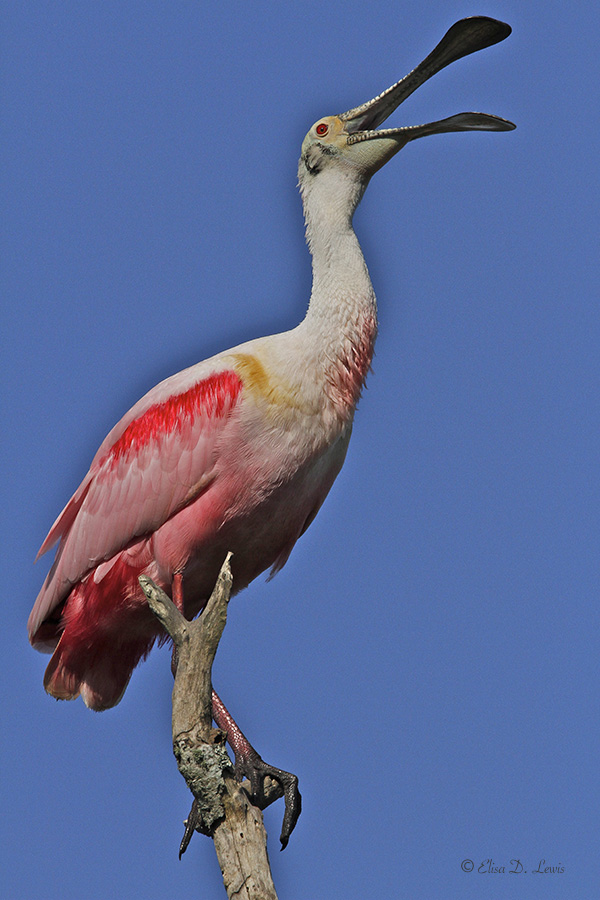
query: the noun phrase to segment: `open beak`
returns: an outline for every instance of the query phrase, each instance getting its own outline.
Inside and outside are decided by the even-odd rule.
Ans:
[[[371,172],[376,170],[409,141],[428,135],[449,132],[480,130],[491,131],[509,131],[516,127],[512,122],[496,116],[475,112],[465,112],[437,121],[421,125],[377,130],[378,126],[388,118],[395,109],[421,85],[439,71],[456,60],[504,40],[512,32],[509,25],[488,17],[471,17],[460,20],[453,25],[430,54],[404,78],[370,101],[339,115],[339,119],[343,122],[349,145],[376,139],[377,146],[371,145],[364,161]]]

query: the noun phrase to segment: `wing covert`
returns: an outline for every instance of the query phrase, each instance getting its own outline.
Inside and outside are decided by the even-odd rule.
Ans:
[[[54,565],[36,602],[30,618],[31,635],[75,582],[81,579],[90,569],[113,556],[135,540],[156,530],[215,477],[219,442],[237,404],[243,383],[234,369],[225,369],[198,379],[178,392],[168,391],[169,383],[182,375],[169,379],[150,392],[115,426],[101,446],[83,482],[54,524],[40,551],[44,552],[60,537],[61,542]]]

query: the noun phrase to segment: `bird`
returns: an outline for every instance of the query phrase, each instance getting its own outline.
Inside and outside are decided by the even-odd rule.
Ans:
[[[408,75],[371,100],[346,112],[317,119],[303,140],[298,175],[314,281],[306,315],[294,329],[242,343],[165,379],[139,400],[108,433],[83,480],[51,528],[37,556],[60,544],[28,621],[29,639],[35,648],[52,654],[44,678],[44,688],[55,698],[70,700],[80,696],[88,707],[99,712],[119,704],[135,667],[165,635],[149,608],[137,579],[147,575],[180,605],[188,620],[202,612],[226,554],[231,550],[234,592],[240,591],[265,570],[279,571],[319,510],[342,467],[352,431],[354,415],[372,361],[377,330],[377,300],[351,219],[372,176],[410,141],[444,132],[513,130],[515,124],[496,116],[471,111],[422,125],[378,128],[417,87],[453,61],[505,39],[512,30],[507,24],[478,15],[455,22],[432,52]],[[213,694],[213,713],[243,757],[244,746],[217,694]]]

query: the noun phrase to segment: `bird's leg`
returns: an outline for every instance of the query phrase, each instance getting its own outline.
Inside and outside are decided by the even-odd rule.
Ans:
[[[245,776],[250,782],[251,799],[260,809],[264,809],[264,778],[268,776],[279,784],[283,792],[285,804],[285,810],[280,839],[282,850],[286,847],[301,811],[301,795],[298,788],[298,779],[296,775],[266,764],[247,739],[213,688],[212,693],[212,714],[217,727],[224,732],[234,754],[234,773],[237,781],[241,782]],[[180,847],[179,858],[185,851],[200,819],[195,798],[190,813],[185,823],[185,831]],[[172,581],[172,600],[182,614],[184,609],[183,590],[183,578],[181,573],[174,573]],[[177,669],[178,657],[177,650],[174,646],[170,665],[174,677]]]
[[[172,583],[172,601],[182,615],[184,615],[183,584],[183,578],[182,573],[178,572],[173,574]],[[177,647],[173,643],[171,659],[171,669],[174,679],[177,670],[178,660],[178,652]]]
[[[283,792],[285,804],[285,810],[280,837],[281,849],[286,847],[301,811],[301,795],[298,788],[298,779],[295,775],[265,763],[247,739],[213,688],[212,695],[212,712],[215,723],[226,734],[227,740],[234,752],[234,770],[236,779],[241,782],[245,776],[250,782],[250,791],[253,802],[260,808],[264,809],[264,778],[268,776],[279,784]]]

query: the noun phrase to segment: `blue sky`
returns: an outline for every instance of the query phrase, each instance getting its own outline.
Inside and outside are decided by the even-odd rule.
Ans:
[[[214,672],[214,683],[265,759],[299,774],[305,809],[286,853],[277,853],[281,806],[266,813],[274,876],[281,897],[515,898],[572,900],[597,894],[599,435],[598,179],[591,151],[598,145],[597,11],[567,12],[559,2],[496,2],[244,3],[70,2],[1,4],[2,106],[3,236],[4,379],[3,676],[2,898],[88,900],[225,895],[211,842],[196,835],[182,863],[176,853],[190,800],[171,753],[169,655],[159,650],[136,672],[120,706],[102,715],[48,698],[41,687],[45,659],[28,648],[24,624],[48,565],[32,561],[51,523],[78,484],[103,436],[138,397],[163,377],[242,340],[292,327],[303,315],[310,290],[310,269],[295,181],[301,139],[317,117],[346,110],[380,92],[422,59],[457,18],[482,13],[508,21],[515,31],[506,42],[455,64],[422,87],[389,122],[412,125],[471,109],[502,115],[519,124],[515,133],[446,135],[412,143],[375,176],[354,220],[380,302],[380,338],[345,467],[320,514],[273,583],[260,579],[234,601]],[[499,867],[519,858],[528,874],[478,874],[489,858]],[[563,874],[532,874],[541,859],[564,868]]]

